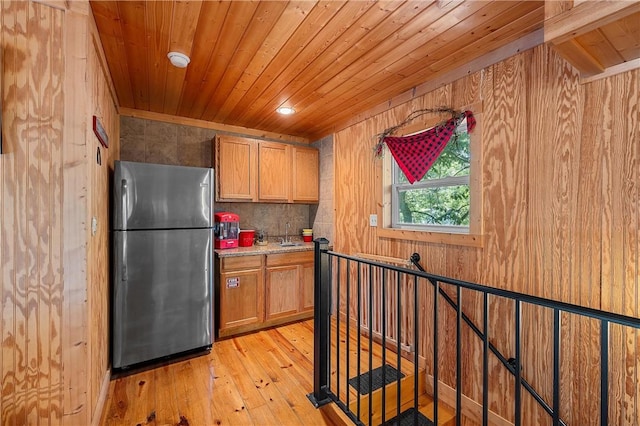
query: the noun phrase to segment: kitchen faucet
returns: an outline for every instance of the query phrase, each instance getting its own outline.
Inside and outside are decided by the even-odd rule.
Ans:
[[[289,222],[286,222],[285,227],[285,236],[283,239],[281,236],[281,242],[282,244],[291,242],[290,241],[290,237],[288,235],[290,224]]]

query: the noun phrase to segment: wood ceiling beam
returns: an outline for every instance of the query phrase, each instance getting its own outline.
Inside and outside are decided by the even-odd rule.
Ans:
[[[223,132],[278,141],[294,143],[310,144],[312,142],[307,138],[243,127],[184,117],[135,109],[130,108],[120,107],[118,112],[121,116],[125,116],[163,122],[191,126],[215,130]]]
[[[588,77],[605,72],[605,67],[579,43],[574,39],[570,39],[565,42],[558,44],[554,44],[554,48],[570,63],[577,69],[580,71],[581,77]]]
[[[557,45],[568,41],[573,38],[586,33],[604,25],[611,23],[637,12],[640,11],[640,2],[618,1],[587,1],[579,4],[567,11],[548,18],[545,22],[545,42],[551,42]]]

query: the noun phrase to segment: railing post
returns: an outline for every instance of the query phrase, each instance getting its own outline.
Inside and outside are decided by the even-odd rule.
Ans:
[[[330,308],[331,280],[329,274],[329,257],[325,252],[324,256],[322,252],[327,250],[329,241],[323,237],[315,240],[314,265],[314,391],[307,396],[316,408],[331,402],[329,395],[327,392],[328,386],[329,339],[330,327]]]

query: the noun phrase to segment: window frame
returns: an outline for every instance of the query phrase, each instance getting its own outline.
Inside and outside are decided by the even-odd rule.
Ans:
[[[393,205],[397,205],[397,200],[393,200],[394,195],[393,172],[393,157],[385,145],[381,171],[382,193],[382,202],[378,213],[382,218],[376,234],[381,238],[420,241],[476,247],[482,247],[484,242],[482,224],[482,140],[481,136],[482,124],[482,105],[479,103],[459,109],[472,111],[476,120],[476,128],[469,133],[471,158],[470,163],[470,173],[463,178],[468,178],[470,197],[470,222],[468,227],[441,225],[420,225],[416,226],[404,225],[393,227],[397,220],[394,215],[399,213],[392,211],[392,201],[396,201]],[[400,135],[408,135],[433,127],[442,121],[442,117],[430,117],[402,128]],[[409,187],[415,187],[415,185],[405,184]],[[458,179],[463,177],[454,177]]]

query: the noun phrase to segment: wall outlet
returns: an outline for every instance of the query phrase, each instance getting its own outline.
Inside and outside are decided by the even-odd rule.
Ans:
[[[369,220],[369,225],[372,227],[376,227],[378,223],[377,216],[377,214],[371,214]]]

